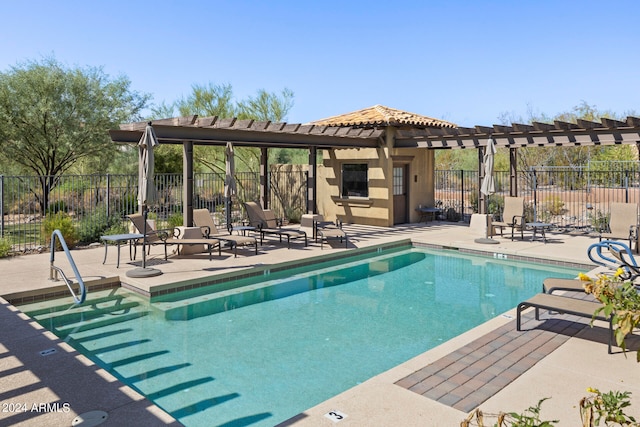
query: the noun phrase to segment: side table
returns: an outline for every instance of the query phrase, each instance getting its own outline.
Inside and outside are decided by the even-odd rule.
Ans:
[[[546,234],[544,233],[554,225],[550,223],[538,222],[530,222],[525,225],[533,230],[533,235],[531,241],[533,241],[536,239],[536,235],[539,231],[541,236],[544,243],[547,243]]]
[[[120,254],[120,247],[123,242],[129,242],[130,250],[130,259],[132,259],[131,250],[131,246],[133,241],[143,238],[144,234],[128,233],[126,234],[104,235],[99,238],[104,242],[105,250],[104,258],[102,264],[105,264],[107,256],[107,250],[109,242],[116,243],[117,247],[117,268],[119,268]]]

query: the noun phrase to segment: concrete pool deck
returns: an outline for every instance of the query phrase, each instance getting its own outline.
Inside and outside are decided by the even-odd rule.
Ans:
[[[606,331],[602,328],[576,328],[575,323],[564,320],[548,326],[545,322],[526,321],[525,331],[514,334],[514,314],[512,310],[308,410],[282,425],[309,426],[335,425],[326,415],[334,410],[347,416],[336,425],[344,426],[401,425],[459,425],[469,411],[460,402],[471,395],[485,412],[521,411],[549,396],[542,406],[542,419],[559,419],[561,426],[581,425],[577,404],[589,387],[632,392],[632,405],[628,412],[640,420],[640,366],[635,361],[635,354],[607,354]],[[0,424],[69,426],[77,415],[95,410],[106,411],[109,418],[103,425],[168,425],[173,419],[143,397],[117,380],[25,316],[7,301],[27,301],[56,287],[61,294],[68,293],[64,284],[49,281],[49,253],[1,259],[0,316],[3,328],[0,334],[0,401]],[[129,278],[124,273],[135,267],[129,260],[127,247],[122,248],[120,268],[116,268],[116,249],[110,246],[105,265],[103,247],[71,251],[83,280],[93,287],[109,286],[121,280],[123,285],[145,293],[164,292],[173,287],[187,288],[209,276],[236,274],[254,267],[263,268],[286,261],[297,263],[319,255],[339,254],[346,251],[339,242],[331,246],[312,243],[307,247],[295,242],[288,251],[285,244],[269,239],[256,256],[249,250],[240,249],[237,259],[228,251],[210,261],[207,254],[185,257],[170,256],[168,263],[161,258],[162,247],[153,247],[148,265],[161,270],[163,275],[144,279]],[[418,245],[453,248],[514,259],[544,259],[555,264],[574,267],[591,266],[585,250],[598,239],[584,235],[548,234],[548,242],[502,238],[496,237],[500,244],[479,244],[465,224],[431,222],[387,228],[345,225],[351,249],[405,240]],[[518,338],[539,346],[534,348],[504,346]],[[65,254],[56,253],[56,264],[70,274]],[[467,370],[461,363],[487,365],[480,371]],[[435,366],[442,375],[430,382]],[[464,371],[463,375],[444,375],[458,369]],[[43,356],[39,352],[56,349],[55,353]],[[630,348],[637,348],[635,336]],[[484,387],[494,379],[494,387]],[[570,319],[563,315],[553,319]]]

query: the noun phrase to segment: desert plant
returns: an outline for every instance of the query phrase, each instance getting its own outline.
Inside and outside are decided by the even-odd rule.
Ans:
[[[585,283],[585,292],[591,294],[604,304],[594,313],[594,317],[591,322],[592,326],[596,316],[602,312],[607,316],[613,315],[612,321],[614,328],[614,333],[617,345],[626,352],[625,337],[640,325],[640,294],[631,282],[625,282],[620,278],[624,273],[623,269],[619,268],[613,276],[601,274],[595,279],[581,273],[579,276]],[[640,350],[637,351],[637,360],[640,364]]]
[[[110,227],[104,230],[104,235],[126,234],[128,231],[127,226],[126,226],[120,221],[118,221],[110,226]]]
[[[595,210],[595,212],[589,215],[589,220],[591,225],[594,230],[602,232],[607,231],[609,227],[609,215],[599,210]]]
[[[460,424],[461,427],[469,427],[474,426],[483,427],[487,426],[502,427],[553,427],[559,420],[548,421],[544,421],[540,419],[541,404],[549,398],[544,398],[539,400],[536,406],[532,406],[521,413],[513,412],[506,413],[501,411],[498,415],[488,414],[484,414],[479,408],[474,411],[464,420]],[[497,419],[495,423],[485,424],[485,417]]]
[[[580,413],[582,422],[585,427],[599,426],[602,420],[607,426],[611,422],[624,426],[639,426],[634,417],[625,414],[624,409],[631,405],[630,400],[630,392],[626,392],[610,391],[606,393],[602,393],[598,390],[590,387],[586,390],[594,395],[583,398],[580,402]]]
[[[183,215],[179,213],[174,213],[167,218],[167,228],[173,228],[178,227],[183,225]]]
[[[50,245],[51,241],[51,236],[54,230],[58,229],[60,231],[69,249],[70,248],[74,247],[78,240],[76,230],[71,217],[66,212],[56,212],[58,213],[48,214],[44,219],[42,225],[47,245]],[[56,248],[58,249],[63,249],[58,241]]]
[[[78,234],[78,241],[85,243],[98,242],[101,235],[108,234],[105,231],[117,223],[121,222],[119,218],[115,216],[107,217],[105,208],[95,212],[91,215],[85,216],[80,222]]]
[[[12,246],[9,240],[5,238],[0,238],[0,258],[6,257],[11,253],[12,247]]]

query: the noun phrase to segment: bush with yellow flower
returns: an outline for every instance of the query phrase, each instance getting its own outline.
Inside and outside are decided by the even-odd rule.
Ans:
[[[581,273],[579,277],[584,283],[585,292],[591,294],[604,305],[594,313],[594,319],[597,314],[603,313],[607,317],[613,314],[612,322],[614,329],[614,334],[617,345],[626,351],[625,338],[628,335],[640,324],[640,293],[634,284],[621,278],[625,273],[623,269],[619,268],[613,276],[601,274],[594,278]],[[637,350],[637,360],[640,364],[640,350]]]

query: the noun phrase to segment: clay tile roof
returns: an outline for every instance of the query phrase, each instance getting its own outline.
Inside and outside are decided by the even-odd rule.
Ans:
[[[380,105],[376,105],[371,107],[344,114],[331,117],[311,122],[312,125],[333,126],[414,126],[427,127],[450,128],[457,128],[456,124],[450,122],[399,110]]]

